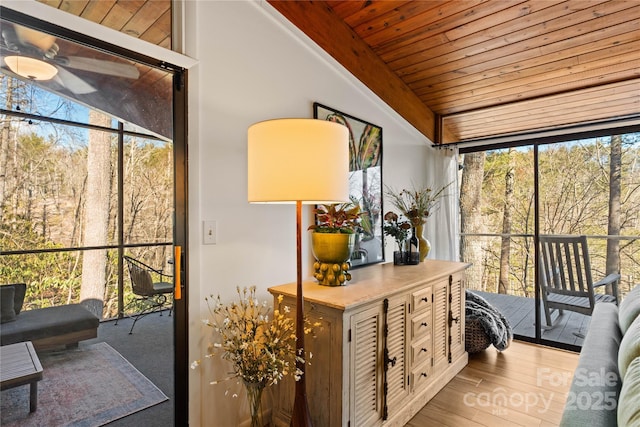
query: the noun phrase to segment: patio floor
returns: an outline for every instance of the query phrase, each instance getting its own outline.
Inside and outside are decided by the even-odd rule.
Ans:
[[[174,426],[174,379],[173,316],[167,316],[168,312],[164,311],[162,316],[157,313],[151,314],[137,322],[132,335],[128,333],[133,320],[128,318],[121,319],[116,326],[114,321],[105,321],[100,324],[97,338],[81,342],[80,346],[88,345],[97,342],[104,341],[116,350],[168,396],[169,400],[115,421],[109,423],[109,427],[165,427]]]
[[[471,291],[483,297],[503,314],[511,325],[515,335],[534,338],[535,336],[534,299],[525,297],[477,291]],[[552,316],[554,326],[550,329],[543,329],[542,334],[542,339],[581,347],[584,339],[573,334],[579,332],[586,335],[591,317],[577,313],[565,310],[562,316],[558,317],[555,312]],[[541,305],[541,320],[544,325],[544,311]]]

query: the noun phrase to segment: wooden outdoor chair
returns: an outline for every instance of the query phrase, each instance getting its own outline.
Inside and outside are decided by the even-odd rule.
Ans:
[[[174,287],[171,280],[172,276],[164,273],[160,270],[151,267],[138,260],[124,255],[124,259],[128,265],[133,293],[137,297],[127,305],[121,314],[134,319],[134,321],[129,332],[131,335],[136,322],[148,314],[159,311],[170,305],[169,315],[171,315],[173,307],[173,297],[170,302],[167,296],[170,294],[173,295]],[[126,309],[136,306],[143,310],[133,315],[125,315]],[[114,323],[117,325],[119,319]]]
[[[586,236],[566,236],[562,237],[545,235],[540,237],[540,276],[541,293],[546,323],[546,329],[551,329],[553,325],[551,317],[552,311],[557,309],[559,316],[563,314],[563,309],[591,316],[596,303],[605,302],[618,303],[618,283],[621,276],[617,274],[610,274],[593,284]],[[612,295],[600,292],[596,293],[595,289],[612,284]],[[581,336],[580,331],[574,335]]]

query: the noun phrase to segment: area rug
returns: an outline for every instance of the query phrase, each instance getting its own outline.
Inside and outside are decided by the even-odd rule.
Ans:
[[[53,426],[97,427],[167,400],[167,396],[143,375],[121,355],[108,344],[101,342],[77,349],[50,353],[43,353],[40,358],[43,369],[43,378],[38,384],[38,404],[36,413],[29,413],[29,386],[22,386],[3,391],[0,400],[0,423],[3,427],[32,426],[36,427]]]

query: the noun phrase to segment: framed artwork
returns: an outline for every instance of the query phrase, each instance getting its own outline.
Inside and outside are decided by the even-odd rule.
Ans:
[[[382,128],[349,115],[318,103],[314,103],[314,118],[332,121],[345,125],[349,131],[349,190],[351,202],[360,206],[362,213],[361,230],[356,237],[356,245],[350,260],[352,267],[356,267],[384,261],[384,244],[382,228],[382,187]]]

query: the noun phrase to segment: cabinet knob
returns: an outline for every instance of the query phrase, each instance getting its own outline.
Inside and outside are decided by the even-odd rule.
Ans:
[[[390,358],[388,362],[392,367],[395,366],[396,362],[397,362],[397,358],[395,357],[394,356],[391,360]]]
[[[428,352],[428,349],[426,348],[421,348],[421,350],[419,351],[424,352]]]
[[[422,321],[421,326],[427,327],[428,325],[428,323],[427,322],[423,322]]]
[[[421,372],[421,377],[425,377],[426,378],[428,376],[427,373],[423,372],[422,374]]]
[[[427,297],[423,297],[422,299],[421,297],[421,301],[425,302],[429,302],[429,299]]]

